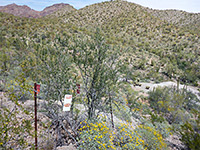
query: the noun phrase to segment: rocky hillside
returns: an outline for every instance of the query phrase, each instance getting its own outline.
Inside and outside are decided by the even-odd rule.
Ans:
[[[38,38],[42,37],[46,40],[51,37],[53,39],[55,34],[63,36],[68,35],[72,37],[77,34],[89,35],[93,35],[96,28],[100,28],[102,34],[106,40],[107,43],[113,45],[129,49],[124,56],[125,59],[127,57],[131,69],[140,71],[133,74],[143,79],[147,78],[157,80],[162,80],[168,78],[175,78],[180,77],[183,82],[197,84],[200,77],[199,71],[200,57],[199,42],[200,44],[199,31],[199,14],[189,13],[183,11],[171,10],[154,10],[132,3],[124,1],[114,1],[112,2],[104,2],[91,5],[78,10],[76,10],[69,5],[61,4],[54,5],[43,10],[40,14],[46,15],[58,8],[66,7],[67,8],[60,9],[49,16],[36,21],[37,20],[29,20],[11,17],[8,15],[2,14],[2,31],[6,38],[10,37],[11,35],[23,37],[24,36],[29,39],[33,39],[33,41],[38,41]],[[25,35],[29,32],[29,38]],[[18,26],[19,23],[22,26]],[[8,27],[10,33],[8,33]]]
[[[20,5],[12,4],[5,6],[0,6],[0,12],[3,12],[15,15],[16,16],[31,18],[37,18],[52,14],[53,13],[61,9],[64,9],[68,11],[74,10],[74,8],[68,4],[61,3],[59,4],[55,4],[51,6],[45,8],[44,10],[40,11],[36,11],[25,5],[21,6]]]
[[[154,16],[164,21],[166,21],[170,23],[183,28],[187,30],[188,31],[193,32],[197,34],[200,34],[200,13],[189,13],[184,11],[178,10],[158,10],[148,9],[148,12],[152,14]]]
[[[159,10],[147,9],[149,13],[150,13],[154,16],[161,19],[161,20],[165,20],[169,22],[170,23],[175,24],[180,26],[184,26],[190,24],[196,23],[200,23],[200,13],[189,13],[184,11],[178,10]]]
[[[1,103],[0,124],[1,128],[0,133],[0,149],[18,149],[33,148],[34,140],[30,140],[26,137],[31,135],[30,139],[34,138],[34,119],[27,115],[33,111],[33,83],[40,84],[39,102],[38,117],[38,123],[39,149],[55,149],[62,146],[71,144],[80,149],[156,149],[165,150],[192,149],[193,146],[200,147],[198,142],[200,127],[198,119],[200,112],[198,91],[200,87],[200,43],[199,14],[173,10],[154,10],[132,3],[120,0],[98,3],[77,10],[67,4],[64,9],[62,4],[54,5],[43,10],[44,18],[40,12],[31,11],[40,16],[22,17],[0,12],[0,91],[7,96],[8,100]],[[63,113],[63,99],[66,94],[73,95],[71,113]],[[12,99],[14,109],[7,109]],[[16,13],[23,15],[22,11],[23,5]],[[159,87],[163,85],[173,85],[173,87]],[[22,119],[21,113],[26,114]],[[116,118],[121,121],[115,122]]]
[[[55,4],[51,6],[47,7],[42,11],[40,12],[41,16],[46,16],[51,14],[60,10],[67,12],[70,12],[75,10],[75,8],[68,4],[61,3],[59,4]]]
[[[179,76],[185,77],[184,81],[189,80],[191,83],[194,78],[182,76],[187,76],[184,72],[187,70],[192,72],[197,75],[199,71],[194,71],[200,69],[195,65],[200,64],[199,59],[199,32],[199,14],[183,12],[185,11],[169,10],[163,11],[146,8],[136,4],[124,1],[115,1],[111,2],[104,2],[88,6],[69,14],[51,14],[59,19],[60,24],[69,24],[78,27],[77,32],[81,32],[87,30],[87,33],[93,33],[94,29],[97,27],[101,28],[105,38],[109,44],[132,47],[134,50],[131,50],[131,55],[127,54],[130,58],[134,52],[136,50],[156,55],[158,57],[156,65],[159,69],[157,70],[172,77]],[[132,60],[136,60],[134,64],[144,64],[145,68],[141,67],[146,71],[152,68],[146,66],[153,57],[145,55],[142,60],[139,54],[134,54]],[[191,69],[191,64],[192,64],[197,69]],[[135,58],[136,55],[140,59]]]

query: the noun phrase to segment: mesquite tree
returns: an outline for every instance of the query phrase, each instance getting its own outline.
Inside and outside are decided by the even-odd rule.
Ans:
[[[84,101],[88,114],[88,119],[91,119],[97,116],[99,112],[105,111],[108,105],[107,104],[111,103],[112,99],[111,92],[113,95],[114,88],[116,85],[118,78],[118,66],[118,62],[119,54],[117,49],[111,48],[111,46],[107,45],[104,40],[102,36],[101,37],[100,32],[97,28],[96,34],[90,38],[79,38],[75,40],[73,45],[71,48],[73,52],[73,56],[74,62],[78,68],[81,75],[83,92],[84,97]]]

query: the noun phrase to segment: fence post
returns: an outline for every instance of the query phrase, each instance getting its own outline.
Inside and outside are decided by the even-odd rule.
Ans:
[[[35,108],[35,150],[37,150],[37,85],[38,84],[34,83],[34,94]]]

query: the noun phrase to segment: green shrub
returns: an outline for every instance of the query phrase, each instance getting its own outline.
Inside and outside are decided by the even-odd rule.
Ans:
[[[179,89],[178,91],[176,87],[165,87],[163,88],[159,87],[149,92],[149,100],[151,108],[152,108],[157,112],[160,114],[161,114],[167,119],[169,123],[179,123],[184,122],[189,119],[189,112],[193,109],[194,109],[198,110],[200,106],[198,105],[197,104],[199,100],[198,99],[194,94],[190,92],[185,89]]]
[[[22,119],[20,120],[18,116],[19,114],[22,115],[32,117],[28,111],[18,102],[19,100],[25,93],[29,92],[33,92],[31,88],[30,90],[28,84],[21,84],[18,88],[20,92],[17,93],[14,88],[14,87],[11,86],[6,96],[7,97],[9,102],[9,106],[7,106],[1,105],[0,110],[0,149],[23,149],[27,148],[28,142],[26,137],[29,136],[33,137],[31,121],[30,120]],[[17,78],[16,82],[16,86],[17,85],[22,82],[21,78]],[[2,104],[4,103],[3,101]]]
[[[200,115],[198,115],[198,117],[193,123],[191,122],[187,122],[183,125],[181,127],[180,132],[181,136],[181,140],[189,149],[194,150],[198,150],[200,146]]]
[[[162,136],[163,138],[167,138],[171,133],[171,128],[167,121],[160,123],[156,122],[154,126],[155,126],[156,130],[158,130]]]
[[[163,137],[164,138],[168,137],[171,133],[171,128],[169,124],[164,117],[160,116],[161,115],[155,114],[150,112],[151,117],[151,121],[153,125],[156,129],[157,130],[158,130]]]

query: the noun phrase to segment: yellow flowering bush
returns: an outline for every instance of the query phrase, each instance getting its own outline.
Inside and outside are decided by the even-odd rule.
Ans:
[[[144,150],[148,148],[145,147],[145,143],[141,136],[136,132],[138,131],[135,131],[133,126],[129,123],[121,123],[119,127],[118,125],[116,129],[117,131],[115,138],[115,145],[119,148],[117,149],[128,150]]]
[[[112,149],[116,149],[113,144],[113,134],[109,127],[107,126],[106,122],[100,121],[94,121],[92,122],[83,122],[84,125],[79,129],[80,133],[80,144],[79,149],[91,149],[93,150],[98,149],[103,150]]]
[[[126,149],[129,150],[145,150],[150,149],[159,150],[163,150],[167,148],[167,146],[163,139],[162,135],[153,127],[142,125],[140,125],[135,128],[129,123],[122,123],[121,125],[117,127],[117,133],[115,141],[117,146],[124,150]]]
[[[148,150],[149,149],[159,150],[163,150],[167,149],[167,144],[165,143],[163,138],[161,134],[152,126],[143,125],[139,125],[135,130],[135,132],[137,132],[141,137],[144,140],[145,146]]]
[[[109,150],[115,149],[118,150],[145,150],[149,149],[160,150],[165,150],[167,146],[161,134],[153,127],[142,125],[138,125],[137,127],[133,127],[131,123],[122,123],[114,128],[114,129],[109,127],[109,125],[105,122],[101,121],[98,121],[94,122],[83,122],[82,128],[78,129],[80,130],[80,142],[79,149],[89,149],[94,150],[92,149]]]

